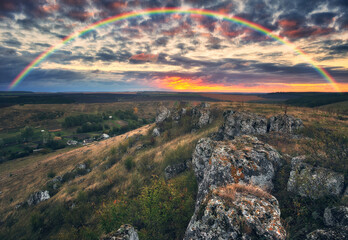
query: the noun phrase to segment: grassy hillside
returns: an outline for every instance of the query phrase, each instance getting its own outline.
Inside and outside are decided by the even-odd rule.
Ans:
[[[196,143],[199,139],[217,131],[222,123],[222,111],[229,109],[259,113],[268,117],[285,112],[284,107],[276,105],[228,102],[211,103],[211,108],[216,108],[213,124],[192,133],[186,122],[178,123],[170,121],[165,124],[165,130],[160,137],[154,138],[151,133],[154,126],[150,124],[115,137],[75,149],[62,149],[43,155],[33,155],[0,164],[0,239],[98,239],[101,235],[117,229],[122,223],[129,223],[137,228],[141,239],[181,239],[194,209],[194,201],[197,190],[196,181],[191,169],[166,182],[163,177],[164,168],[171,164],[183,162],[190,159]],[[305,154],[313,157],[308,159],[320,166],[328,167],[345,174],[347,180],[348,172],[345,160],[340,154],[340,146],[347,144],[348,134],[348,120],[323,110],[314,108],[287,107],[287,113],[302,119],[306,128],[300,134],[317,139],[314,146],[307,138],[292,139],[276,136],[267,136],[260,139],[274,146],[281,154],[293,156]],[[285,190],[289,172],[290,156],[284,158],[285,164],[277,176],[275,195],[280,203],[283,221],[290,235],[295,236],[305,225],[309,230],[321,225],[311,216],[313,211],[320,213],[321,206],[341,203],[339,199],[321,199],[315,202],[289,195]],[[69,110],[75,113],[97,113],[101,111],[132,108],[137,107],[142,115],[153,117],[156,111],[156,104],[142,105],[135,103],[118,104],[120,103],[101,105],[96,104],[70,105]],[[22,203],[26,201],[31,193],[47,189],[54,193],[49,181],[56,176],[61,176],[65,179],[52,198],[35,206],[30,207]],[[17,108],[6,111],[18,111],[21,118],[29,115],[30,106],[15,106]],[[75,170],[79,163],[85,163],[90,172],[82,171],[77,174]],[[314,154],[319,149],[327,152],[328,156],[321,158]],[[43,105],[39,111],[51,111],[52,109]],[[57,105],[53,111],[62,111],[65,107]],[[167,102],[166,105],[173,106],[175,102]]]

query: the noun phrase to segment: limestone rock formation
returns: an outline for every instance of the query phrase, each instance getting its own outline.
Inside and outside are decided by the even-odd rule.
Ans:
[[[162,106],[159,109],[155,122],[158,124],[158,123],[162,123],[165,120],[170,117],[171,112],[166,107]]]
[[[204,138],[199,141],[194,152],[192,161],[198,183],[198,200],[203,199],[206,194],[212,189],[230,183],[249,183],[270,191],[273,187],[272,181],[274,177],[275,171],[281,164],[280,154],[274,148],[260,141],[255,137],[244,135],[232,141],[214,141],[209,138]]]
[[[192,115],[194,123],[194,127],[199,129],[213,122],[213,117],[211,113],[210,106],[210,104],[206,103],[202,103],[202,104],[192,109]]]
[[[200,207],[199,212],[190,223],[187,229],[184,239],[246,239],[286,239],[286,233],[280,222],[280,212],[277,200],[269,194],[265,193],[260,189],[256,188],[257,194],[248,190],[250,187],[241,187],[242,191],[227,192],[223,189],[228,189],[229,186],[215,191],[211,194],[206,196]],[[251,187],[254,191],[255,187]]]
[[[337,227],[348,226],[348,207],[342,206],[338,207],[326,208],[324,212],[324,222],[326,226],[333,227]]]
[[[286,235],[284,228],[280,225],[280,212],[277,200],[263,190],[270,190],[274,187],[272,181],[274,177],[276,169],[281,165],[281,161],[279,153],[269,145],[260,141],[255,137],[246,135],[236,138],[231,141],[215,141],[209,138],[202,138],[197,144],[193,156],[192,163],[198,183],[198,192],[195,210],[185,234],[185,239],[257,239],[262,237],[268,239],[285,239]],[[266,194],[258,194],[248,191],[236,192],[232,198],[225,198],[216,191],[222,187],[230,184],[241,186],[249,185],[253,189],[260,189],[256,192],[263,192]],[[243,186],[239,189],[246,189]]]
[[[303,162],[306,157],[300,156],[302,157],[296,157],[291,160],[292,169],[290,173],[290,177],[287,184],[287,190],[294,193],[304,197],[309,197],[315,199],[325,196],[329,195],[338,196],[342,193],[344,185],[344,175],[335,172],[328,169],[323,168],[319,167],[315,167],[309,164]]]
[[[237,136],[244,135],[261,134],[265,134],[267,131],[267,118],[252,113],[246,112],[240,112],[228,111],[224,113],[224,122],[223,126],[219,130],[219,134],[221,135],[221,139],[226,140],[233,139]]]
[[[291,133],[295,132],[294,131],[299,129],[303,127],[303,124],[301,120],[293,117],[294,116],[284,115],[286,114],[282,115],[272,116],[268,121],[268,131],[271,132]]]
[[[27,201],[28,205],[31,206],[36,205],[41,202],[49,199],[50,197],[49,193],[46,189],[46,191],[39,191],[32,194],[30,196]]]
[[[138,234],[137,233],[135,229],[131,225],[125,224],[126,225],[122,225],[116,232],[109,234],[106,236],[100,238],[100,240],[139,240]]]
[[[286,133],[291,134],[295,131],[303,127],[303,124],[301,120],[292,116],[286,115],[281,115],[273,116],[268,119],[262,116],[253,113],[245,112],[234,112],[236,111],[225,111],[224,116],[225,120],[223,126],[219,130],[218,140],[222,140],[233,139],[237,136],[246,134],[251,135],[264,134],[270,132]]]

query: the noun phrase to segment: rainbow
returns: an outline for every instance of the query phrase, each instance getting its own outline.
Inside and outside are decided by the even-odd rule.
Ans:
[[[270,30],[260,25],[236,16],[231,16],[213,11],[201,9],[168,8],[161,8],[159,9],[147,9],[139,11],[121,14],[104,19],[94,23],[62,39],[61,42],[56,45],[52,46],[43,52],[21,71],[17,77],[12,81],[9,87],[10,90],[14,88],[37,66],[55,51],[74,39],[95,29],[111,23],[114,23],[119,21],[146,15],[169,14],[185,14],[206,16],[224,20],[239,24],[257,31],[266,35],[291,48],[298,54],[302,56],[322,77],[328,81],[335,91],[340,92],[340,91],[334,79],[326,70],[315,63],[307,54],[285,38],[274,33]]]

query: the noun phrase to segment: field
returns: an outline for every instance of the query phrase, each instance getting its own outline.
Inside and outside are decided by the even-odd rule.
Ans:
[[[257,100],[255,96],[240,97],[235,95],[229,95],[229,101],[221,101],[227,95],[203,94],[207,97],[222,98],[217,101],[209,101],[210,106],[214,113],[214,123],[197,131],[188,128],[190,122],[175,123],[170,121],[164,125],[163,134],[155,139],[152,135],[153,123],[160,104],[170,108],[180,106],[179,101],[161,101],[98,103],[46,104],[30,104],[18,105],[2,108],[0,115],[1,126],[0,139],[23,137],[22,130],[29,126],[34,129],[34,135],[45,129],[55,136],[59,135],[66,140],[72,136],[84,138],[100,134],[107,130],[82,133],[76,133],[78,127],[64,127],[67,118],[83,115],[111,114],[122,113],[129,109],[140,119],[145,119],[149,121],[132,130],[116,134],[108,139],[92,142],[85,145],[71,146],[18,158],[0,163],[0,230],[0,239],[17,239],[23,237],[27,239],[98,239],[101,235],[117,228],[123,223],[131,223],[138,228],[141,239],[182,239],[183,232],[193,212],[197,188],[192,169],[168,181],[163,180],[165,166],[190,160],[196,143],[199,139],[217,131],[222,124],[222,113],[227,110],[249,111],[269,117],[274,115],[287,113],[301,119],[306,127],[301,134],[310,137],[317,136],[323,150],[331,148],[338,149],[348,135],[348,117],[346,113],[347,105],[343,102],[312,108],[296,106],[288,106],[281,102],[274,104],[248,103],[247,101]],[[287,231],[294,237],[302,226],[305,218],[308,223],[307,229],[311,229],[317,226],[310,213],[324,204],[338,204],[341,200],[337,199],[321,200],[317,202],[306,202],[289,195],[284,191],[289,170],[289,157],[285,157],[285,165],[278,175],[276,181],[277,185],[275,195],[280,203],[284,223],[289,225]],[[260,136],[261,140],[273,145],[283,156],[295,156],[308,153],[308,142],[306,138],[292,139],[270,136],[264,137]],[[317,159],[316,164],[345,174],[348,180],[348,170],[345,162],[338,153],[333,153],[329,161]],[[170,194],[170,201],[163,200],[164,214],[154,218],[141,210],[150,200],[150,195],[156,193],[150,202]],[[26,202],[31,193],[47,189],[54,193],[50,199],[35,206],[29,207]],[[130,120],[116,118],[103,120],[103,125],[127,126]],[[55,192],[49,182],[56,176],[61,176],[65,179]],[[82,171],[77,175],[77,165],[84,163],[91,172]],[[16,151],[26,145],[30,145],[30,141],[18,143],[11,147]],[[38,116],[51,116],[47,113],[62,113],[51,119],[36,118]],[[199,105],[199,100],[185,102],[187,108]],[[170,218],[181,224],[168,223]],[[332,141],[325,145],[321,138]],[[162,206],[161,202],[152,206]],[[181,203],[180,207],[172,204]],[[152,219],[150,223],[145,219]]]

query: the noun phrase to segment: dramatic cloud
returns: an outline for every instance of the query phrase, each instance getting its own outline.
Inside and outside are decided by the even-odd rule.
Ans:
[[[277,1],[261,0],[160,0],[0,0],[0,90],[7,90],[10,83],[25,67],[44,51],[60,43],[63,38],[103,19],[124,13],[154,8],[176,7],[205,9],[232,16],[237,16],[262,26],[294,43],[295,46],[307,53],[307,56],[298,55],[294,49],[248,27],[219,18],[184,14],[165,14],[145,15],[127,19],[96,28],[61,46],[30,72],[16,89],[23,90],[57,91],[70,90],[112,91],[129,90],[224,91],[303,91],[323,89],[329,91],[335,89],[316,70],[313,63],[326,69],[338,84],[342,91],[348,91],[348,3],[344,0],[281,0]]]

